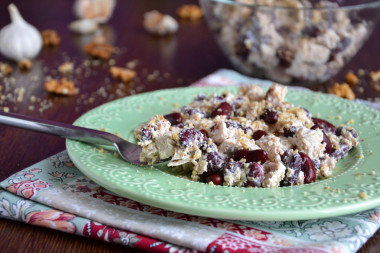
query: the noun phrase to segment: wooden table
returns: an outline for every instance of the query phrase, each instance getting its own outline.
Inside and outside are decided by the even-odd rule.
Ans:
[[[72,1],[62,0],[57,1],[43,0],[12,0],[19,8],[25,19],[41,30],[54,28],[63,40],[57,48],[45,48],[34,63],[32,71],[27,73],[20,72],[14,63],[13,77],[17,80],[14,88],[24,88],[25,92],[22,101],[14,102],[8,100],[0,104],[0,108],[7,107],[13,112],[30,115],[36,117],[70,123],[87,111],[105,102],[129,95],[157,89],[186,86],[220,68],[232,68],[217,46],[204,20],[197,22],[180,22],[180,29],[175,36],[159,38],[148,35],[142,28],[143,13],[155,9],[175,16],[175,10],[184,3],[197,3],[193,0],[169,1],[152,1],[146,0],[118,1],[113,17],[104,27],[105,35],[109,41],[119,49],[119,53],[113,58],[116,66],[124,66],[127,62],[138,60],[137,70],[138,76],[136,81],[127,85],[120,85],[109,76],[107,62],[90,68],[89,74],[75,75],[75,81],[80,90],[79,96],[71,97],[56,96],[45,93],[43,82],[47,76],[57,77],[56,67],[66,60],[72,61],[79,67],[87,57],[81,48],[91,40],[91,36],[80,36],[72,34],[67,28],[68,23],[76,18],[72,15]],[[0,219],[0,252],[62,252],[121,252],[127,249],[122,246],[98,241],[4,219]],[[65,149],[64,139],[8,127],[0,126],[0,181],[18,171]],[[378,27],[373,35],[360,52],[342,71],[335,79],[341,82],[347,70],[363,68],[371,70],[380,69],[380,57],[372,57],[380,54],[380,28]],[[380,232],[378,231],[362,248],[359,252],[378,252],[380,245]],[[9,23],[9,18],[6,7],[12,1],[4,0],[0,2],[0,28]],[[356,92],[358,97],[364,98],[379,97],[379,92],[375,92],[369,87],[364,87],[364,93]],[[33,97],[41,101],[32,103]],[[324,86],[320,86],[314,89],[324,89]],[[0,58],[3,63],[6,59]],[[10,93],[15,94],[13,89]]]

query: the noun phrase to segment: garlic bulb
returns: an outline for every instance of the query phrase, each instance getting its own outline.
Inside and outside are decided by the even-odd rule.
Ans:
[[[40,52],[42,45],[42,40],[40,32],[34,27],[26,22],[22,17],[19,12],[17,8],[14,4],[10,4],[8,7],[11,19],[11,23],[1,29],[0,34],[0,53],[4,56],[12,60],[18,61],[24,59],[30,59],[35,57]]]
[[[77,0],[74,4],[74,11],[77,17],[81,19],[90,19],[100,23],[105,23],[109,20],[112,15],[116,2],[115,0]]]

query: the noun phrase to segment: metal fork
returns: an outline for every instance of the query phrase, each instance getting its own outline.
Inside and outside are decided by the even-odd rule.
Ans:
[[[0,112],[0,124],[34,131],[59,136],[65,138],[97,145],[111,145],[115,147],[117,151],[124,160],[136,165],[142,165],[139,158],[142,150],[140,146],[129,142],[116,135],[107,132],[86,128],[63,123],[45,120],[37,119],[27,116],[11,113]]]

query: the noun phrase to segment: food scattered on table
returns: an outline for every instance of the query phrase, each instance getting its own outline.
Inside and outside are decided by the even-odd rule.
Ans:
[[[194,5],[190,4],[188,5],[184,5],[177,9],[177,14],[180,18],[184,20],[188,20],[193,21],[201,19],[203,15],[203,13],[201,9],[198,5]]]
[[[59,80],[55,79],[53,79],[49,81],[45,82],[45,90],[48,92],[57,94],[61,95],[65,95],[72,96],[77,94],[78,93],[78,89],[75,86],[74,82],[72,81],[67,80],[66,78],[63,78]]]
[[[376,70],[378,71],[371,71],[370,74],[371,80],[375,82],[379,82],[380,80],[380,70]]]
[[[110,68],[110,70],[111,76],[115,79],[120,80],[125,83],[127,83],[133,80],[136,76],[136,72],[132,70],[120,67],[116,67],[114,66]]]
[[[71,62],[65,62],[61,64],[58,68],[58,70],[61,74],[66,75],[71,74],[74,70],[74,64]]]
[[[126,67],[129,69],[135,69],[139,63],[139,60],[135,59],[133,60],[132,60],[126,63]]]
[[[38,30],[34,27],[25,21],[14,4],[10,4],[8,8],[12,22],[1,29],[0,34],[0,53],[5,57],[12,60],[17,61],[27,58],[29,59],[37,56],[41,49],[42,45],[42,41],[41,36]]]
[[[359,22],[353,19],[344,11],[326,11],[326,8],[337,8],[339,4],[328,1],[319,1],[314,5],[314,1],[264,1],[267,4],[284,7],[275,9],[261,10],[244,6],[247,0],[236,0],[237,4],[228,4],[221,2],[216,2],[211,5],[211,18],[210,26],[216,33],[218,39],[233,63],[244,72],[254,74],[260,78],[268,78],[282,83],[307,82],[324,82],[340,70],[343,65],[357,52],[368,35],[371,24],[366,22]],[[308,12],[301,8],[310,8],[311,5],[322,9]],[[256,0],[249,0],[249,4],[259,4],[263,1]],[[294,7],[301,9],[290,9]]]
[[[88,43],[84,48],[84,52],[89,55],[95,58],[98,58],[104,60],[109,60],[114,52],[115,50],[113,46],[112,45],[105,42],[91,41],[93,42]]]
[[[21,60],[18,62],[18,66],[21,71],[30,71],[32,68],[33,64],[31,60],[29,59],[25,59]]]
[[[58,34],[55,30],[49,29],[47,30],[43,30],[41,33],[43,42],[43,46],[46,47],[55,47],[59,45],[61,40],[60,36]]]
[[[1,63],[0,64],[0,72],[5,76],[10,76],[12,74],[13,70],[13,69],[9,64]]]
[[[353,86],[357,85],[358,81],[359,83],[359,78],[351,71],[349,71],[346,75],[345,80],[346,78],[346,82],[350,85]]]
[[[333,87],[332,87],[328,89],[328,93],[335,95],[339,97],[345,98],[351,100],[355,99],[355,95],[350,86],[346,83],[338,84],[340,83],[334,83]]]
[[[286,87],[274,83],[265,94],[257,85],[240,86],[237,96],[227,92],[209,96],[199,95],[188,105],[175,112],[163,116],[157,115],[150,119],[148,123],[142,125],[135,129],[135,135],[142,150],[140,159],[143,163],[154,164],[165,159],[170,159],[169,165],[177,170],[191,171],[191,180],[217,185],[248,187],[273,187],[297,185],[312,183],[318,178],[326,178],[330,177],[337,161],[347,155],[350,149],[358,145],[358,135],[352,127],[346,126],[337,127],[325,120],[313,117],[307,109],[284,102],[287,91]]]
[[[143,25],[146,31],[152,34],[157,35],[168,35],[176,33],[178,29],[178,24],[176,20],[172,17],[170,15],[166,15],[159,12],[155,10],[153,10],[144,14],[144,18]]]

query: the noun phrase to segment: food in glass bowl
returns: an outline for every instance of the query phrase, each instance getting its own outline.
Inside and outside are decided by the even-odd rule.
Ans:
[[[286,84],[291,83],[300,83],[304,84],[320,83],[325,81],[336,74],[358,51],[371,33],[380,15],[380,1],[356,1],[357,5],[348,5],[354,1],[333,1],[281,0],[200,0],[201,4],[210,26],[221,48],[237,69],[246,74],[261,78],[269,79]]]
[[[142,150],[140,159],[143,163],[154,164],[164,159],[170,159],[168,165],[178,170],[191,171],[191,180],[217,185],[245,187],[274,187],[298,185],[312,183],[318,178],[327,178],[332,176],[332,171],[337,161],[347,155],[350,149],[358,145],[358,135],[353,128],[346,126],[337,127],[322,119],[313,117],[307,109],[284,102],[287,91],[286,87],[274,83],[266,93],[257,85],[241,86],[237,95],[228,92],[209,96],[199,95],[188,105],[171,114],[155,116],[146,123],[135,129],[135,135]]]

